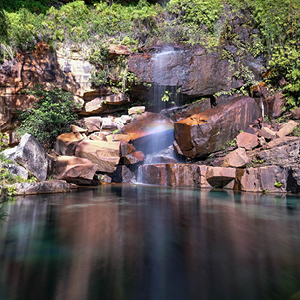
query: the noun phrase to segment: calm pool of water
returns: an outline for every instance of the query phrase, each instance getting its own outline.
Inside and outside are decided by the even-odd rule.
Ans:
[[[300,197],[292,197],[235,193],[147,186],[121,185],[108,185],[75,193],[60,195],[28,196],[5,204],[6,220],[0,224],[0,300],[7,300],[107,300],[163,300],[226,299],[230,300],[265,299],[300,299]]]

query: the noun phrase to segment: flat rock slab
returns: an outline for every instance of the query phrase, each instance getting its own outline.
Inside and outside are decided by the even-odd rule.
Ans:
[[[281,128],[277,133],[278,137],[280,137],[281,139],[281,137],[289,135],[298,125],[298,123],[294,121],[290,120],[288,123],[284,124]]]
[[[68,182],[81,185],[88,185],[92,184],[93,179],[94,175],[98,168],[98,166],[87,159],[71,156],[61,156],[57,158],[56,163],[57,178],[61,180],[65,180]]]
[[[75,156],[83,158],[86,158],[98,166],[98,171],[103,172],[111,173],[115,171],[117,165],[118,165],[120,158],[120,142],[110,142],[90,140],[82,140],[78,145],[75,152]]]
[[[246,96],[242,96],[236,98],[231,102],[192,116],[179,122],[174,123],[174,136],[181,153],[185,156],[193,158],[204,156],[217,151],[221,150],[225,143],[234,139],[241,130],[246,130],[250,123],[254,122],[261,115],[261,111],[258,105],[254,99]]]
[[[241,147],[246,149],[247,150],[251,150],[256,147],[258,146],[258,139],[256,135],[249,133],[245,132],[241,132],[237,137],[237,143],[238,147]]]
[[[23,183],[15,184],[17,196],[18,195],[40,194],[62,193],[70,192],[70,191],[75,189],[78,187],[75,185],[67,182],[63,180],[55,180],[51,181],[47,181],[35,183]]]
[[[68,155],[68,153],[72,152],[72,148],[75,148],[79,141],[83,139],[82,135],[78,132],[77,133],[71,132],[69,133],[64,133],[58,136],[56,140],[55,146],[54,148],[56,152],[60,155]],[[75,146],[73,147],[71,145],[71,144]]]

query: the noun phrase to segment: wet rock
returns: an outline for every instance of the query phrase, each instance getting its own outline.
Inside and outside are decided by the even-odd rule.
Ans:
[[[235,168],[215,167],[207,167],[206,178],[207,182],[213,187],[221,187],[221,188],[225,186],[230,182],[236,178],[236,170]]]
[[[130,123],[124,126],[121,132],[130,136],[132,144],[137,150],[141,151],[145,154],[157,152],[166,148],[172,144],[174,139],[173,134],[173,123],[167,118],[159,114],[147,112],[145,114],[139,115]]]
[[[163,110],[162,109],[161,113],[169,118],[174,122],[177,122],[198,113],[202,112],[211,108],[211,103],[209,98],[205,98],[197,101],[191,104],[187,104],[181,107],[172,108]]]
[[[127,155],[131,154],[137,150],[130,144],[123,140],[121,140],[120,143],[120,157],[125,157]]]
[[[126,165],[140,164],[144,161],[145,157],[145,156],[142,151],[136,151],[136,152],[129,154],[125,155],[122,159],[123,164]]]
[[[163,156],[164,155],[152,155],[146,160],[148,164],[172,164],[177,163],[177,160],[175,158]]]
[[[164,164],[157,164],[155,165],[143,165],[139,167],[138,172],[139,176],[138,176],[137,180],[145,184],[162,185],[167,185],[167,174],[166,165]]]
[[[267,140],[272,140],[276,138],[276,133],[267,127],[261,127],[263,128],[259,130],[257,134],[259,135],[257,136],[263,137]]]
[[[52,181],[48,181],[33,183],[20,183],[13,185],[16,187],[16,191],[17,195],[41,194],[63,193],[70,192],[78,187],[75,185],[62,180],[54,180]]]
[[[284,124],[281,128],[277,133],[277,136],[281,138],[282,137],[288,135],[297,127],[298,123],[294,121],[290,120],[288,123]]]
[[[98,171],[103,172],[110,173],[114,172],[119,162],[120,158],[120,142],[110,142],[112,143],[102,141],[82,140],[76,148],[75,154],[77,157],[86,158],[90,160],[93,163],[98,165]]]
[[[241,132],[237,137],[237,143],[238,147],[241,147],[246,149],[247,150],[251,150],[256,147],[258,146],[258,139],[256,135],[245,132]]]
[[[78,133],[74,134],[76,133],[70,132],[72,133],[66,133],[62,134],[57,137],[54,149],[60,155],[67,155],[67,153],[72,153],[74,150],[79,141],[83,139],[81,135]]]
[[[61,180],[65,180],[68,182],[81,185],[88,185],[92,184],[93,178],[98,166],[87,159],[71,156],[61,156],[57,158],[56,163],[57,179]]]
[[[26,169],[40,181],[46,180],[48,172],[51,168],[51,161],[46,154],[45,150],[39,143],[32,135],[27,133],[23,136],[19,145],[7,151],[2,152],[5,156],[14,162],[20,165]]]
[[[118,183],[126,183],[135,182],[136,180],[136,172],[131,169],[130,166],[120,165],[119,165],[113,173],[112,176],[112,181]]]
[[[187,187],[198,187],[202,184],[201,183],[200,169],[198,165],[188,164],[168,164],[166,165],[167,173],[167,184],[171,186],[182,187],[186,186]]]
[[[237,98],[228,104],[221,105],[216,108],[213,108],[199,114],[194,115],[181,121],[174,123],[174,133],[175,139],[183,155],[192,158],[199,157],[221,150],[224,144],[236,137],[240,130],[245,130],[249,125],[251,123],[260,116],[261,112],[259,107],[253,98],[243,96]]]
[[[225,156],[222,166],[224,167],[228,167],[239,168],[244,167],[248,164],[250,160],[248,157],[244,148],[238,148]]]
[[[288,173],[287,175],[287,169],[276,166],[264,166],[266,167],[254,168],[249,168],[245,169],[243,174],[240,180],[240,188],[242,191],[253,192],[286,192],[286,185]]]
[[[181,94],[194,97],[199,96],[212,95],[220,91],[226,91],[231,89],[240,87],[244,84],[242,80],[237,80],[233,75],[236,70],[231,68],[228,60],[221,57],[219,51],[213,51],[207,52],[202,48],[196,48],[184,51],[167,51],[155,54],[145,53],[143,54],[139,53],[131,55],[128,60],[129,71],[135,73],[141,82],[149,82],[163,86],[181,86]],[[253,70],[257,79],[260,75],[257,69],[261,70],[262,66],[258,60],[249,58],[245,63],[250,69],[254,66]]]
[[[141,114],[145,112],[145,106],[137,106],[135,107],[131,107],[128,111],[128,115],[130,116],[134,114]]]

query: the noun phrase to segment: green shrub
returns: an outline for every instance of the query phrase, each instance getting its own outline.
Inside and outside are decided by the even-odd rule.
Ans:
[[[45,91],[41,85],[28,92],[39,99],[33,108],[21,113],[20,118],[23,121],[17,131],[20,136],[26,133],[30,133],[47,149],[51,149],[56,141],[56,137],[61,134],[69,131],[69,125],[77,119],[77,115],[73,111],[75,104],[73,100],[73,94],[69,92],[66,92],[59,88],[56,88],[50,91]]]

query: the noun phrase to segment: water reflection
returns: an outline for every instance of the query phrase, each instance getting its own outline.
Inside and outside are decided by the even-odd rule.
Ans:
[[[7,213],[5,207],[5,202],[1,200],[1,197],[0,199],[0,228],[2,225],[4,221],[5,223],[5,221],[7,217]]]
[[[69,299],[73,300],[96,299],[122,300],[129,299],[163,299],[287,299],[300,290],[300,247],[298,198],[241,193],[204,191],[188,189],[173,189],[165,187],[121,186],[116,185],[64,195],[49,195],[41,197],[26,197],[7,205],[7,222],[0,229],[0,300]]]

